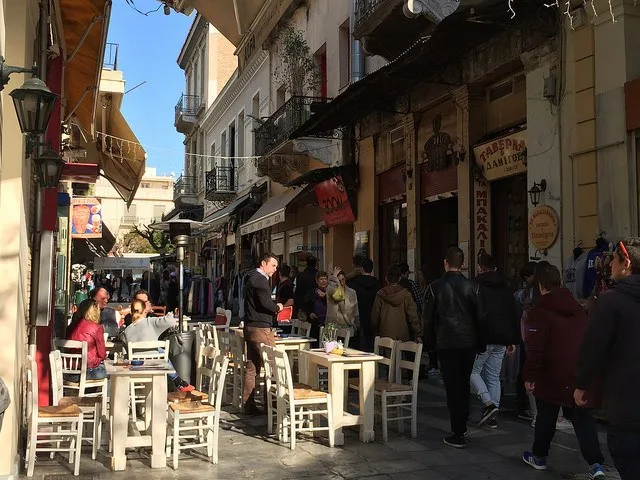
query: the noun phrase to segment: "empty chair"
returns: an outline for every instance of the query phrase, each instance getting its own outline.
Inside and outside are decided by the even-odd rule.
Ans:
[[[308,337],[310,336],[312,324],[311,323],[303,321],[296,319],[292,320],[292,327],[291,334],[298,335]]]
[[[216,316],[214,320],[214,324],[217,329],[228,330],[230,323],[232,314],[231,310],[226,310],[220,307],[216,309]]]

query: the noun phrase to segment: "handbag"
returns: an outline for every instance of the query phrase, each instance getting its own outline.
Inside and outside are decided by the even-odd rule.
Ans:
[[[332,295],[332,299],[336,302],[341,302],[345,300],[345,294],[344,289],[341,285],[336,288],[336,289]]]
[[[168,329],[160,336],[160,340],[169,340],[169,355],[173,357],[177,356],[183,353],[184,349],[184,343],[182,338],[178,327],[174,327],[169,329]]]

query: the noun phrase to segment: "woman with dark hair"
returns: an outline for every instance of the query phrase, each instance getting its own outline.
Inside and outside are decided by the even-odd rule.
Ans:
[[[320,327],[325,325],[327,314],[327,297],[328,275],[326,271],[318,271],[315,276],[316,283],[316,287],[311,290],[306,294],[304,303],[302,307],[303,319],[312,324],[311,337],[318,339],[314,346],[317,347],[319,343],[319,333]]]

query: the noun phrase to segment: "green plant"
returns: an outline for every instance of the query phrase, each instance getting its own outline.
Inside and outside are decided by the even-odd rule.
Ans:
[[[281,65],[274,70],[274,77],[279,84],[284,84],[288,93],[293,96],[301,96],[308,92],[313,92],[317,90],[320,84],[321,78],[320,72],[310,52],[310,49],[304,36],[304,32],[295,28],[290,25],[286,25],[279,33],[278,37],[279,47],[279,55],[281,59]]]

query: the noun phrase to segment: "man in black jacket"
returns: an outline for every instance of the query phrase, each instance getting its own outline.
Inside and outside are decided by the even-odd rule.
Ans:
[[[640,343],[640,238],[631,238],[618,243],[610,265],[614,282],[611,289],[600,294],[590,313],[589,324],[583,340],[578,361],[574,399],[577,406],[595,407],[599,406],[587,395],[597,389],[599,383],[603,381],[603,405],[609,420],[608,447],[616,467],[623,480],[640,480],[640,409],[637,404],[640,393],[640,356],[638,350]]]
[[[316,285],[317,259],[311,255],[308,256],[305,270],[298,275],[296,281],[294,309],[296,309],[295,315],[301,309],[309,292],[315,289]]]
[[[450,416],[452,434],[444,439],[444,443],[455,448],[466,448],[465,436],[469,412],[470,377],[476,354],[484,351],[486,346],[482,342],[482,332],[486,315],[477,285],[465,277],[460,271],[464,262],[464,253],[459,247],[449,247],[444,262],[445,274],[427,287],[424,301],[423,322],[430,350],[437,350],[439,356]]]
[[[347,285],[355,291],[357,298],[360,323],[360,348],[366,351],[373,351],[374,338],[371,323],[371,315],[373,304],[380,286],[378,279],[373,274],[374,263],[371,259],[367,258],[361,261],[362,273],[347,281]]]
[[[260,351],[260,344],[275,346],[275,341],[272,330],[275,315],[283,308],[282,304],[274,302],[271,298],[271,289],[269,280],[276,271],[279,263],[273,254],[265,254],[261,259],[259,267],[248,274],[245,282],[244,303],[245,308],[244,329],[244,339],[246,344],[247,358],[242,401],[244,413],[251,415],[260,413],[255,402],[256,378],[262,367],[262,359]]]
[[[486,424],[491,428],[497,428],[495,417],[499,411],[501,391],[500,377],[504,356],[507,351],[510,355],[515,349],[515,344],[519,343],[520,335],[514,295],[506,280],[496,269],[497,265],[494,256],[484,253],[479,256],[478,263],[479,274],[475,280],[479,287],[479,292],[486,309],[486,331],[483,340],[488,344],[485,352],[476,356],[470,380],[473,393],[478,395],[483,404],[483,411],[478,426]]]

